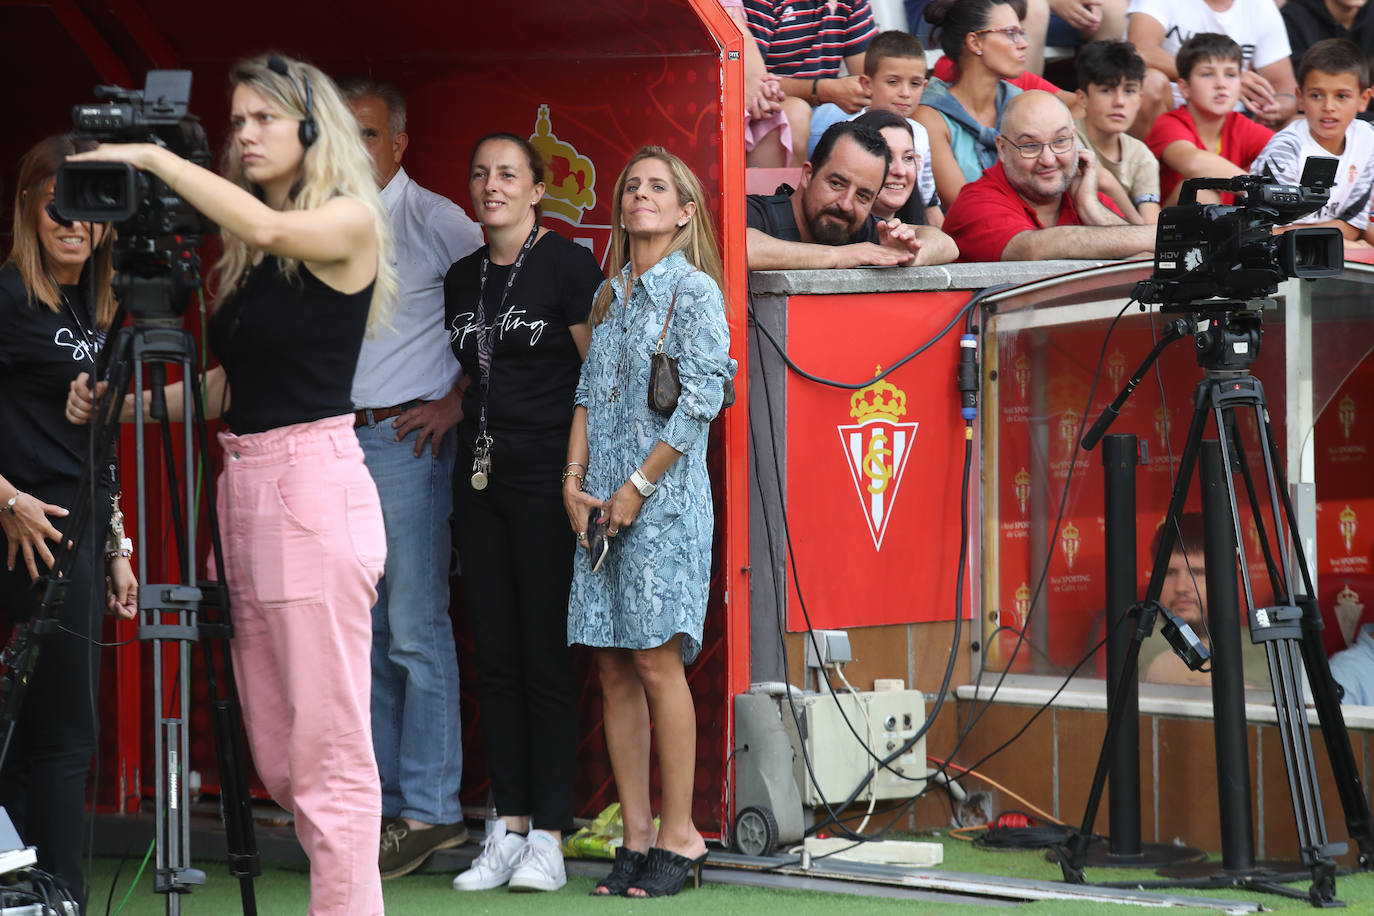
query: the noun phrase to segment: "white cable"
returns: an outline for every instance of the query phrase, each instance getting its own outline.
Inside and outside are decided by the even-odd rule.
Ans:
[[[871,718],[868,708],[868,704],[864,703],[860,694],[847,679],[843,671],[843,663],[835,663],[833,667],[844,685],[854,697],[866,723],[868,735],[868,743],[870,751],[874,751],[875,737]],[[869,805],[866,813],[860,824],[855,830],[855,834],[861,834],[866,827],[874,811],[876,802],[876,780],[878,775],[875,771],[873,778],[868,781]]]

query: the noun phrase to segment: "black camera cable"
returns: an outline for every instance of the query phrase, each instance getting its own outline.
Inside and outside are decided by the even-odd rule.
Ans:
[[[1152,367],[1159,392],[1162,416],[1162,431],[1161,438],[1164,443],[1171,493],[1176,483],[1171,433],[1173,429],[1162,372],[1158,358]],[[1183,552],[1191,584],[1199,601],[1200,624],[1202,636],[1210,646],[1211,642],[1206,607],[1201,599],[1202,591],[1199,587],[1195,572],[1191,563],[1187,559],[1189,553],[1201,548],[1201,545],[1188,545],[1178,520],[1174,520],[1177,549]],[[1155,311],[1151,307],[1149,314],[1152,341],[1157,341],[1157,332],[1155,322]],[[1210,661],[1205,668],[1200,670],[1211,672]]]
[[[971,701],[971,712],[952,748],[945,756],[947,761],[953,761],[982,717],[991,706],[1010,672],[1021,647],[1027,643],[1026,632],[1048,577],[1049,567],[1053,554],[1050,550],[1038,575],[1026,616],[1019,629],[1015,629],[1017,637],[1011,653],[985,701],[979,702],[990,645],[985,644],[982,651],[983,661],[974,679],[974,692]],[[1108,345],[1117,324],[1135,300],[1128,301],[1113,318],[1104,336],[1092,382],[1069,460],[1068,467],[1050,543],[1056,544],[1065,513],[1083,433],[1105,362]],[[1035,712],[1034,717],[1047,709],[1072,678],[1072,671],[1051,697]],[[980,760],[978,766],[1009,746],[1008,741]],[[941,766],[936,772],[947,772]],[[1025,732],[1023,727],[1016,737]]]
[[[821,384],[851,389],[857,389],[873,384],[874,379],[870,379],[858,384],[839,382],[817,376],[804,370],[789,358],[778,342],[758,321],[751,307],[750,311],[754,326],[778,353],[789,369],[804,377]],[[929,347],[955,326],[960,318],[966,318],[970,331],[972,323],[972,310],[978,301],[995,292],[999,292],[1003,288],[990,288],[974,296],[945,328],[934,338],[924,344],[915,351],[893,365],[885,372],[881,373],[877,378],[882,378]],[[952,760],[970,733],[972,728],[995,696],[1007,674],[1018,650],[1025,640],[1024,623],[1022,629],[1018,631],[1018,642],[1008,663],[1007,668],[1003,670],[997,684],[983,709],[976,710],[968,725],[963,731],[954,748],[948,755],[948,759]],[[1098,361],[1092,388],[1089,394],[1088,404],[1084,411],[1084,419],[1080,423],[1080,434],[1093,398],[1105,359],[1106,349],[1112,333],[1117,323],[1132,302],[1128,302],[1115,317],[1109,326]],[[1065,510],[1069,485],[1072,480],[1074,464],[1077,456],[1077,444],[1070,462],[1069,474],[1065,482],[1064,494],[1061,500],[1053,537],[1057,538]],[[1037,716],[1046,709],[1067,685],[1072,677],[1081,666],[1098,651],[1100,645],[1092,650],[1074,669],[1046,703],[1034,714]],[[839,707],[839,711],[860,744],[869,752],[869,756],[883,765],[908,750],[906,746],[886,762],[876,756],[867,746],[867,742],[858,736],[857,730],[844,714],[843,708]],[[844,829],[836,816],[834,808],[826,800],[825,804],[829,816],[826,820],[814,825],[807,833],[811,833],[824,828],[832,823]],[[810,626],[809,616],[801,599],[800,583],[797,579],[797,572],[795,564],[795,558],[792,554],[789,535],[789,558],[792,562],[794,586],[797,588],[804,617],[807,621],[809,633],[813,630]],[[912,746],[929,728],[933,723],[945,690],[941,689],[941,696],[937,696],[937,707],[924,725],[920,733],[910,740]],[[877,772],[875,768],[851,795],[851,801],[858,796]],[[953,663],[957,652],[957,643],[950,655],[950,661],[947,667],[945,682],[952,676]],[[1037,583],[1036,595],[1042,589],[1048,573],[1048,559],[1045,567],[1042,571]],[[771,393],[768,388],[766,378],[764,378],[764,392],[770,418],[772,415]],[[931,783],[927,782],[926,787],[918,794],[899,807],[899,817],[901,809],[912,803],[929,788]],[[776,436],[770,424],[770,433],[773,439],[773,449],[775,464],[777,461]],[[769,538],[771,556],[771,528],[765,518],[765,528]],[[814,775],[809,759],[805,763],[815,785]],[[1009,741],[992,752],[997,753],[1009,746],[1011,742]],[[780,618],[779,627],[780,638],[784,635],[785,631]],[[758,471],[757,448],[755,448],[755,454],[756,476]],[[971,438],[966,448],[969,452],[969,457],[971,460]],[[1029,726],[1029,721],[1026,726],[1021,729],[1013,739],[1023,733],[1025,728]],[[967,543],[967,537],[963,537],[961,546],[966,547]],[[962,501],[966,512],[967,502],[967,494]],[[981,668],[977,679],[981,681],[983,672]],[[946,767],[939,767],[936,772],[944,772]],[[787,527],[784,507],[784,531]],[[827,679],[827,685],[830,689],[833,697],[833,689]],[[841,811],[848,806],[848,802],[840,806]],[[962,586],[958,598],[962,603]],[[786,650],[784,645],[784,663],[786,666]],[[990,754],[979,763],[984,762],[993,755]],[[779,499],[782,495],[779,480]],[[791,712],[796,716],[795,707]],[[963,562],[961,560],[961,580]],[[968,427],[971,433],[971,420]],[[977,698],[975,697],[975,709],[977,705]],[[776,572],[774,573],[776,587]],[[805,758],[805,748],[802,754]]]

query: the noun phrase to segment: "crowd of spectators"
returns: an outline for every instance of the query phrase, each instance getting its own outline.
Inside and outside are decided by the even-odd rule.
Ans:
[[[749,258],[752,269],[871,265],[880,266],[1028,258],[1111,258],[1150,254],[1160,209],[1176,204],[1184,180],[1258,174],[1297,184],[1308,156],[1337,158],[1337,177],[1328,205],[1293,224],[1334,226],[1352,248],[1371,245],[1370,192],[1374,182],[1374,128],[1367,122],[1374,23],[1359,0],[906,0],[907,28],[880,30],[868,0],[745,0],[735,19],[749,29],[749,165],[795,166],[796,180],[749,200]],[[758,123],[765,113],[778,141],[761,147]],[[1223,200],[1216,192],[1199,192],[1200,204]],[[1043,71],[1047,57],[1057,58],[1051,82]]]

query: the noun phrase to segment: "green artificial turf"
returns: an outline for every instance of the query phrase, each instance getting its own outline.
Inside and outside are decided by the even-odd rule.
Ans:
[[[452,872],[426,871],[383,883],[387,913],[418,916],[464,914],[656,914],[758,914],[764,916],[903,914],[978,914],[1015,913],[1031,916],[1102,916],[1105,903],[1050,901],[1016,905],[926,903],[886,898],[710,884],[672,898],[648,901],[590,898],[595,879],[573,874],[564,890],[550,894],[516,894],[503,889],[461,895],[451,889]],[[919,839],[943,841],[946,852],[942,870],[1057,881],[1060,870],[1035,851],[998,852],[981,850],[964,841],[926,836]],[[304,872],[268,864],[255,884],[260,914],[303,914],[308,901],[308,878]],[[183,913],[225,916],[241,912],[238,883],[229,878],[223,862],[201,862],[210,882],[182,900]],[[1338,877],[1338,897],[1348,904],[1348,913],[1374,913],[1374,872]],[[1218,898],[1258,901],[1271,910],[1309,910],[1306,902],[1257,892],[1228,889],[1211,889],[1203,891],[1176,891]],[[166,912],[165,901],[152,891],[151,868],[143,874],[122,913],[128,916],[152,916]],[[120,862],[112,857],[96,859],[88,916],[106,913],[105,901]],[[1149,880],[1155,876],[1149,870],[1090,870],[1089,881]],[[125,894],[140,863],[136,858],[124,861],[115,889],[111,914]]]

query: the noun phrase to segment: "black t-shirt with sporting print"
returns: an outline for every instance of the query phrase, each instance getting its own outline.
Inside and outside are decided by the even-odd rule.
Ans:
[[[773,195],[748,195],[746,199],[746,223],[748,228],[758,229],[766,234],[784,241],[802,241],[791,202],[793,190],[788,184],[779,186]],[[859,230],[848,239],[848,244],[866,242],[879,243],[877,222],[870,212]]]
[[[64,417],[70,383],[80,372],[94,372],[94,359],[104,337],[96,329],[83,287],[62,285],[63,307],[55,312],[39,301],[31,302],[17,266],[9,264],[0,269],[0,474],[20,490],[69,508],[75,487],[87,460],[89,427],[72,425]],[[113,463],[109,463],[101,478],[102,487],[114,481]]]
[[[549,230],[528,250],[515,283],[496,315],[511,267],[489,263],[481,318],[477,309],[481,262],[489,254],[486,246],[453,264],[445,278],[445,323],[454,353],[470,378],[463,402],[464,418],[458,430],[462,447],[457,473],[460,485],[466,485],[479,428],[481,401],[478,336],[484,328],[494,328],[493,352],[488,401],[488,432],[492,439],[492,480],[526,489],[557,488],[565,455],[582,361],[568,327],[586,322],[596,290],[604,278],[591,251]]]

